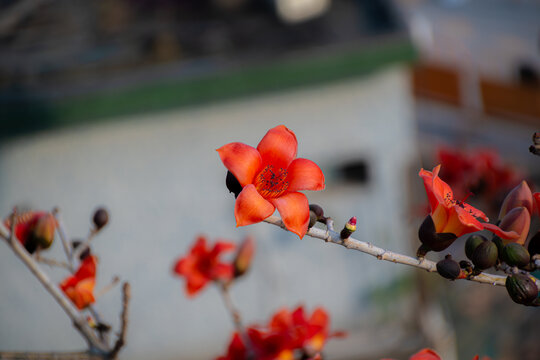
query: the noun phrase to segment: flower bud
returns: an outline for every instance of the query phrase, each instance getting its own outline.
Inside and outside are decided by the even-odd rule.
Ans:
[[[227,171],[226,180],[226,184],[227,188],[230,192],[234,194],[235,198],[237,198],[239,194],[242,190],[242,186],[241,185],[234,175],[229,171]]]
[[[478,234],[477,234],[470,235],[465,244],[465,253],[468,259],[472,260],[472,258],[474,251],[477,247],[477,246],[486,241],[489,241],[483,236]]]
[[[94,213],[93,218],[93,222],[97,230],[99,230],[102,228],[107,224],[109,220],[109,216],[107,210],[103,208],[98,208]]]
[[[238,249],[233,263],[234,271],[234,277],[236,278],[241,276],[245,274],[249,269],[253,259],[255,250],[255,242],[253,238],[247,237],[241,244]]]
[[[483,270],[487,269],[495,265],[498,259],[498,250],[496,245],[491,241],[484,241],[477,246],[474,251],[471,259],[476,269]]]
[[[320,206],[316,204],[309,204],[309,210],[313,212],[316,216],[317,220],[323,220],[324,218],[324,211],[321,206]]]
[[[84,260],[87,256],[91,255],[91,251],[89,246],[87,246],[85,250],[79,255],[79,260]],[[74,240],[71,242],[72,248],[73,250],[77,249],[84,242],[81,240]]]
[[[528,251],[531,257],[537,254],[540,254],[540,232],[539,230],[530,240],[528,246]]]
[[[310,210],[309,212],[310,216],[309,224],[308,225],[308,229],[312,228],[317,222],[318,221],[317,216],[314,212]]]
[[[509,243],[503,248],[502,255],[502,260],[506,263],[511,266],[516,266],[520,268],[525,266],[529,264],[530,260],[530,256],[528,251],[522,246],[516,243]]]
[[[54,216],[50,213],[45,213],[35,219],[35,223],[32,227],[29,237],[28,243],[35,243],[38,248],[42,249],[46,249],[50,247],[53,242],[55,235],[55,231],[57,226],[57,222]]]
[[[420,226],[418,235],[422,245],[417,252],[417,256],[420,257],[424,256],[428,251],[441,251],[449,247],[457,238],[456,234],[450,233],[436,233],[435,225],[431,216],[432,215],[428,215]]]
[[[356,231],[356,225],[357,221],[356,217],[353,217],[349,219],[349,220],[345,225],[340,234],[340,236],[342,239],[346,239],[350,237],[351,234],[355,231]]]
[[[506,244],[510,242],[514,242],[519,244],[524,245],[527,238],[530,226],[531,217],[529,211],[524,207],[516,207],[509,211],[504,217],[499,225],[502,230],[509,231],[515,231],[519,236],[519,238],[510,240],[506,240],[502,239],[503,243]]]
[[[505,285],[508,292],[513,301],[520,304],[528,305],[535,301],[538,295],[538,288],[534,280],[529,276],[522,274],[518,273],[507,277],[506,280]]]
[[[525,181],[523,181],[510,191],[504,200],[500,210],[499,216],[498,220],[502,220],[508,212],[515,208],[520,207],[525,207],[529,212],[529,214],[532,214],[533,208],[533,196],[531,191],[529,187]]]
[[[437,272],[443,277],[447,279],[454,280],[458,278],[461,272],[460,266],[456,261],[452,260],[451,255],[447,255],[444,259],[436,263]]]

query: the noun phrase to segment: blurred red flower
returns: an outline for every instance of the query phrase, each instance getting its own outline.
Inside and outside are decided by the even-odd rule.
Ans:
[[[329,318],[324,308],[316,308],[309,318],[305,317],[304,308],[300,306],[291,312],[287,309],[282,309],[275,313],[265,328],[254,326],[247,328],[246,333],[255,356],[256,360],[267,360],[274,359],[285,360],[294,359],[296,351],[306,357],[316,357],[323,348],[328,338],[344,336],[344,332],[329,332]],[[248,350],[239,334],[235,333],[229,345],[227,355],[218,358],[218,360],[248,360]]]
[[[431,212],[431,216],[435,225],[435,229],[437,233],[453,233],[458,237],[465,234],[486,229],[505,239],[511,239],[519,237],[515,232],[505,232],[495,225],[487,223],[481,223],[477,218],[487,221],[489,220],[485,214],[481,211],[464,202],[455,199],[451,187],[438,176],[441,166],[439,165],[434,168],[432,172],[421,169],[419,175],[423,180],[430,206]]]
[[[537,210],[540,216],[540,192],[537,192],[533,194],[534,197],[536,201],[537,209]]]
[[[33,253],[38,249],[45,249],[51,246],[54,239],[55,231],[57,226],[57,222],[55,218],[51,213],[42,211],[30,211],[17,215],[15,218],[15,225],[14,232],[16,236],[29,253]],[[11,219],[9,218],[4,221],[4,225],[8,228],[11,228]]]
[[[430,349],[425,348],[410,357],[409,360],[441,360],[441,359],[438,354],[434,351]]]
[[[208,282],[217,280],[228,281],[232,279],[233,275],[233,265],[221,262],[219,258],[222,253],[233,250],[235,246],[233,243],[217,241],[212,248],[207,248],[207,241],[205,237],[199,236],[188,254],[177,261],[172,271],[177,275],[186,277],[186,291],[188,296],[194,296],[207,285]]]
[[[506,191],[517,184],[519,179],[523,177],[516,169],[508,165],[504,164],[497,152],[491,149],[479,149],[468,152],[448,147],[441,147],[437,154],[438,162],[442,165],[441,176],[452,186],[459,197],[464,196],[472,191],[478,196],[484,197],[489,200],[495,200],[498,194]]]
[[[67,278],[60,284],[60,288],[75,305],[78,309],[82,309],[95,302],[95,299],[93,293],[95,283],[97,259],[94,255],[89,255],[84,258],[79,268],[75,274]]]
[[[226,168],[235,176],[242,188],[235,203],[235,215],[237,226],[244,226],[260,222],[270,216],[277,208],[287,229],[296,234],[301,238],[306,234],[309,222],[309,204],[306,196],[298,191],[303,190],[323,190],[325,186],[323,172],[313,161],[301,158],[296,158],[298,144],[295,134],[282,124],[269,130],[259,143],[256,148],[237,142],[227,144],[217,150],[222,161]]]

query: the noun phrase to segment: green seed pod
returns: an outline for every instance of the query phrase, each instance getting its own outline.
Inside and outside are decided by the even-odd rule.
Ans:
[[[530,255],[533,256],[537,254],[540,254],[540,232],[539,230],[530,240],[528,246],[528,250]]]
[[[472,256],[472,261],[476,268],[480,270],[484,270],[489,268],[495,265],[498,259],[498,253],[497,246],[491,241],[485,241],[477,246]]]
[[[504,244],[501,238],[497,236],[494,236],[492,240],[496,245],[498,250],[499,258],[501,260],[502,260],[501,255],[502,257],[502,252],[505,245]]]
[[[530,256],[528,251],[522,246],[516,243],[508,243],[503,249],[502,256],[502,260],[511,266],[516,266],[520,268],[529,264],[530,260]]]
[[[465,252],[467,257],[471,260],[475,249],[482,243],[488,241],[485,237],[481,235],[475,234],[476,235],[471,235],[467,240],[465,244]]]
[[[534,280],[532,280],[529,276],[522,274],[515,274],[507,277],[505,284],[507,290],[509,294],[513,301],[519,304],[529,305],[537,298],[538,294],[538,288]]]
[[[456,261],[452,260],[451,256],[447,255],[444,259],[436,263],[437,272],[443,277],[447,279],[454,280],[460,275],[461,270],[459,265]]]

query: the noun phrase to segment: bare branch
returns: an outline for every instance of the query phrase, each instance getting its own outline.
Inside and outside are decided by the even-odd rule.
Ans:
[[[13,228],[9,236],[1,223],[0,225],[0,233],[4,238],[8,239],[9,246],[56,301],[70,318],[73,322],[74,326],[85,339],[87,341],[90,351],[99,353],[107,351],[107,346],[101,342],[99,340],[82,315],[72,304],[68,298],[59,290],[58,286],[54,285],[45,273],[41,270],[36,262],[22,246],[16,237]],[[15,212],[12,215],[12,227],[15,223],[14,218]]]
[[[73,256],[71,246],[68,241],[65,228],[60,214],[60,210],[57,206],[52,212],[56,219],[58,225],[57,230],[63,246],[66,257],[68,261],[69,268],[72,273],[74,272],[73,260]]]
[[[95,236],[98,232],[99,231],[93,228],[92,228],[89,233],[89,234],[84,242],[77,246],[74,250],[72,256],[73,258],[78,259],[82,253],[88,249],[90,244],[90,243]]]
[[[125,282],[122,289],[123,293],[122,305],[121,322],[121,326],[119,334],[112,351],[109,354],[110,358],[113,359],[118,355],[118,353],[125,344],[125,339],[127,327],[128,319],[128,307],[131,295],[130,283]]]
[[[313,227],[305,234],[311,237],[321,239],[325,241],[340,245],[350,249],[356,250],[373,256],[380,260],[412,266],[418,268],[423,269],[429,272],[437,272],[436,267],[436,263],[424,258],[420,259],[397,253],[378,247],[370,243],[355,239],[351,237],[347,239],[342,239],[338,233],[330,229],[325,230]],[[505,286],[506,276],[495,275],[493,274],[481,273],[475,276],[467,278],[466,280],[492,285]],[[287,230],[280,218],[276,216],[271,216],[263,221],[280,227]],[[537,285],[540,285],[540,281],[537,280]]]
[[[69,271],[72,272],[70,267],[67,263],[48,258],[47,258],[40,256],[42,255],[36,254],[35,258],[37,262],[38,262],[51,266],[64,268]]]

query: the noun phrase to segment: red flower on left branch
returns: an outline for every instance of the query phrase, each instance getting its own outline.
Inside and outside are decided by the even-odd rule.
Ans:
[[[47,249],[52,245],[54,238],[56,229],[58,225],[56,220],[52,213],[41,211],[29,211],[15,216],[15,223],[14,232],[16,237],[29,253],[33,253],[38,249]],[[4,221],[4,225],[8,228],[11,228],[11,219],[9,218]]]
[[[186,278],[186,292],[188,296],[194,296],[206,286],[210,281],[228,281],[232,279],[234,274],[233,264],[221,262],[220,257],[225,252],[231,251],[236,247],[233,243],[221,241],[217,241],[212,248],[208,247],[206,238],[200,235],[188,254],[177,261],[174,266],[173,271],[176,275],[182,276]]]
[[[92,255],[88,255],[83,260],[77,272],[63,281],[60,285],[61,289],[66,295],[75,305],[78,309],[82,309],[95,302],[93,292],[95,284],[97,262],[97,258]]]

